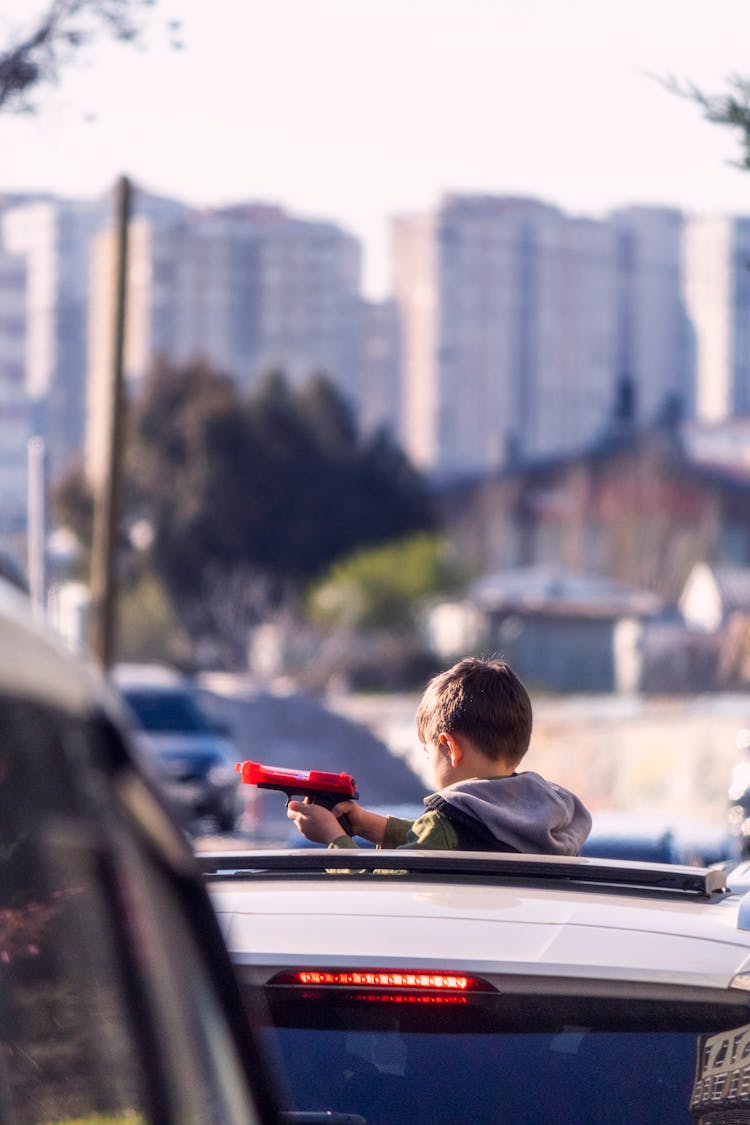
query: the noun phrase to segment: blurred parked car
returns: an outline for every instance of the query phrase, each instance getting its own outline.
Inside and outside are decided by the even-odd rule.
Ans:
[[[28,598],[0,579],[0,1035],[0,1118],[4,1125],[36,1125],[41,1122],[160,1123],[164,1125],[270,1125],[277,1122],[277,1096],[249,1014],[244,1008],[219,927],[187,844],[119,721],[120,705],[100,676],[74,659],[62,642],[33,619]]]
[[[228,831],[233,828],[241,809],[240,778],[234,767],[239,756],[226,728],[217,724],[200,705],[198,693],[190,681],[171,668],[159,665],[122,664],[114,668],[111,679],[133,718],[135,738],[142,749],[154,759],[165,792],[187,828],[194,828],[208,818],[219,831]]]
[[[730,836],[724,827],[690,821],[682,822],[673,817],[634,813],[619,810],[594,814],[591,832],[581,851],[582,856],[626,860],[707,866],[737,857],[737,851]]]

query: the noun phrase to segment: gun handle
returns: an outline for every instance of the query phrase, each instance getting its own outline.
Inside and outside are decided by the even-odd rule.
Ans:
[[[342,799],[335,795],[325,795],[317,794],[310,799],[314,802],[322,805],[330,810]],[[353,836],[352,826],[348,815],[344,814],[337,819],[344,832],[349,836]]]
[[[346,834],[350,836],[350,837],[354,835],[352,828],[351,822],[347,814],[344,814],[338,818],[337,817],[339,823]]]

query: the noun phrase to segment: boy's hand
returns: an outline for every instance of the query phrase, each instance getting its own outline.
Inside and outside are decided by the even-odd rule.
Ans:
[[[294,821],[300,833],[312,842],[327,845],[339,837],[345,834],[343,829],[332,812],[321,805],[310,803],[309,798],[305,798],[304,801],[289,801],[287,808],[287,815],[290,820]]]
[[[382,843],[387,822],[387,817],[362,808],[356,801],[344,801],[339,803],[333,808],[332,813],[336,818],[346,814],[349,820],[352,834],[367,840],[379,847]],[[341,835],[342,830],[340,825],[338,835]]]

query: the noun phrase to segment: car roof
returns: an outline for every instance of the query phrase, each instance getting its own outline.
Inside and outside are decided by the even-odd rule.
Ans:
[[[236,964],[269,967],[344,967],[470,971],[486,977],[514,976],[726,989],[737,976],[750,969],[750,932],[741,897],[728,892],[724,872],[671,865],[483,853],[373,851],[297,851],[200,857],[228,946]]]
[[[116,705],[101,674],[93,663],[73,659],[61,636],[34,615],[28,597],[14,586],[0,579],[0,692],[35,700],[43,699],[72,713],[87,714],[93,705],[111,713]]]

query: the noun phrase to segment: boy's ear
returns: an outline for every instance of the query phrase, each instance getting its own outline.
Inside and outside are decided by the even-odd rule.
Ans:
[[[445,746],[448,750],[452,766],[455,767],[462,760],[464,753],[462,748],[459,743],[453,735],[447,732],[442,732],[439,737],[439,742]]]

